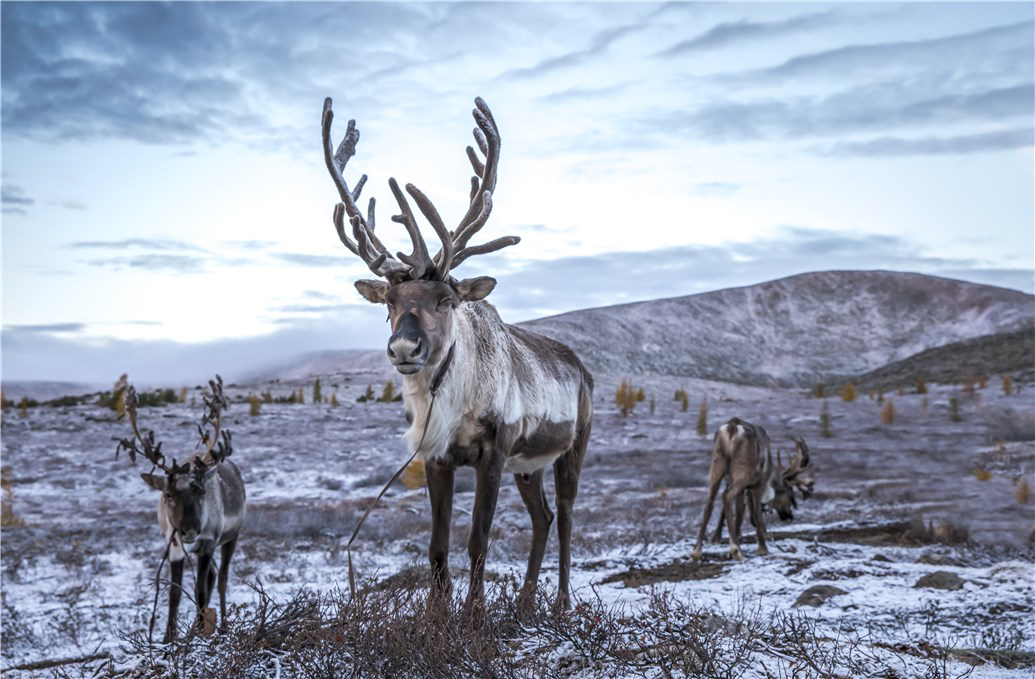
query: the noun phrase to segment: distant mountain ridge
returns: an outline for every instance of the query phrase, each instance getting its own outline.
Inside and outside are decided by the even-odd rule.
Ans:
[[[1021,329],[1035,323],[1035,296],[1018,291],[921,274],[884,271],[827,271],[802,274],[754,285],[679,297],[571,312],[519,324],[572,346],[591,371],[608,374],[652,374],[681,376],[745,384],[806,387],[834,376],[862,374],[930,349],[982,336]]]

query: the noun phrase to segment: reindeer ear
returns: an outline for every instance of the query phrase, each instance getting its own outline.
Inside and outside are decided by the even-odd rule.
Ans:
[[[365,279],[356,281],[355,286],[362,296],[370,302],[377,304],[383,304],[386,300],[386,296],[389,286],[388,284],[382,281]]]
[[[490,294],[496,285],[497,281],[494,278],[486,276],[482,276],[474,278],[461,280],[455,284],[455,288],[458,295],[462,301],[475,301],[482,300]]]
[[[141,474],[141,477],[147,485],[156,490],[161,491],[165,491],[167,484],[167,477],[154,474],[147,473],[145,474]]]

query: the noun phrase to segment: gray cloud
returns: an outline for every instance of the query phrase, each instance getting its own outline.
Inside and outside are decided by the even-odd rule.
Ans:
[[[706,196],[726,196],[734,194],[742,188],[740,184],[725,182],[707,182],[705,183],[698,183],[693,185],[693,189],[696,194]]]
[[[121,250],[135,248],[163,251],[205,251],[196,245],[181,241],[169,239],[147,238],[131,238],[129,239],[102,241],[78,241],[70,243],[65,247],[77,249],[96,249]]]
[[[838,142],[820,150],[824,154],[836,156],[893,157],[925,155],[971,154],[1027,148],[1035,146],[1035,128],[1025,128],[972,135],[964,135],[949,137],[930,137],[910,139],[887,137],[857,142]]]
[[[1032,73],[1033,29],[1035,22],[1023,21],[962,34],[922,40],[855,45],[794,57],[775,67],[717,76],[724,84],[732,81],[770,84],[779,80],[810,78],[843,78],[858,74],[869,77],[890,72],[901,79],[908,73],[930,71],[959,74],[960,71],[1006,73],[1019,77],[1027,77]]]
[[[22,188],[4,181],[2,187],[0,187],[0,203],[2,203],[2,212],[10,214],[26,214],[27,212],[25,208],[35,204],[35,200],[26,195]]]
[[[657,52],[656,56],[665,57],[680,56],[733,45],[744,42],[755,43],[759,40],[779,38],[796,33],[824,27],[836,22],[841,17],[834,11],[828,11],[795,16],[782,21],[764,22],[745,20],[721,23],[693,38],[679,42],[666,49]]]
[[[202,271],[205,266],[205,258],[188,255],[158,254],[141,254],[143,255],[115,257],[89,260],[85,262],[91,266],[118,269],[128,268],[133,269],[145,269],[151,271],[171,271],[179,273],[194,273]],[[226,260],[220,260],[222,264],[227,264]]]
[[[87,327],[86,323],[72,322],[67,322],[63,323],[41,324],[9,325],[3,325],[3,333],[30,334],[69,333],[75,333],[84,331]]]
[[[87,210],[87,206],[82,202],[72,199],[58,199],[56,200],[51,200],[45,201],[48,205],[65,209],[79,211]]]
[[[530,67],[516,68],[505,71],[498,76],[496,80],[518,80],[541,76],[546,73],[581,64],[604,52],[614,43],[621,38],[632,33],[643,29],[643,25],[625,25],[603,31],[592,38],[588,47],[558,56],[542,60]]]
[[[610,86],[597,88],[570,88],[539,97],[539,101],[552,104],[565,104],[580,101],[592,101],[614,97],[626,90],[627,84],[619,84]]]
[[[317,255],[301,253],[272,253],[271,256],[284,262],[295,265],[311,267],[341,267],[350,265],[353,262],[344,256],[334,255]]]
[[[800,97],[792,99],[757,99],[749,102],[721,101],[708,104],[690,113],[672,112],[641,120],[637,129],[661,137],[692,136],[727,142],[760,139],[817,137],[901,128],[986,122],[1000,124],[1005,120],[1024,118],[1030,119],[1035,111],[1035,85],[1024,84],[957,94],[946,94],[918,99],[912,85],[890,84],[859,87],[825,97]]]

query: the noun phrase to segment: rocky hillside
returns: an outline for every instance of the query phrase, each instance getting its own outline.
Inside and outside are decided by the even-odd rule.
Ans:
[[[1035,296],[1007,289],[918,274],[880,271],[834,271],[803,274],[756,285],[688,296],[578,311],[524,323],[524,327],[561,340],[575,348],[590,370],[598,373],[675,375],[747,384],[810,385],[833,376],[862,374],[929,349],[985,335],[1022,329],[1035,322]]]

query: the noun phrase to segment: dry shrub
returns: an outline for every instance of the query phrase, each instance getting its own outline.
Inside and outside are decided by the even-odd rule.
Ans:
[[[950,417],[950,421],[955,422],[959,422],[963,420],[960,414],[959,403],[958,399],[951,397],[949,403]]]
[[[857,390],[854,384],[850,381],[843,384],[840,390],[840,396],[844,401],[849,402],[856,400],[857,396]]]
[[[1014,385],[1012,376],[1008,374],[1002,376],[1001,381],[1001,385],[1003,393],[1008,396],[1012,395],[1014,391]]]
[[[916,385],[916,394],[928,394],[928,389],[926,381],[923,375],[917,376]]]
[[[628,379],[623,379],[620,383],[615,394],[615,404],[623,416],[626,416],[633,411],[638,401],[637,396],[637,392]]]
[[[1022,478],[1017,485],[1015,496],[1018,504],[1026,505],[1030,503],[1032,498],[1031,488],[1027,478]]]
[[[964,380],[963,389],[964,393],[971,396],[975,394],[975,389],[976,377],[972,375],[968,375]]]
[[[249,416],[258,416],[261,412],[261,401],[259,397],[253,394],[248,396],[249,410]]]
[[[187,387],[182,387],[179,393],[178,399],[177,400],[179,404],[186,404],[188,391]]]
[[[13,506],[13,471],[11,466],[3,466],[0,470],[0,526],[6,527],[23,525],[24,521],[14,513]]]
[[[330,398],[330,404],[332,407],[336,407],[340,404],[339,403],[337,396],[337,392],[333,392]]]
[[[812,393],[813,397],[818,398],[825,398],[825,384],[818,384],[813,387]]]
[[[992,478],[992,473],[982,468],[976,468],[974,471],[975,478],[979,481],[987,481]]]
[[[987,387],[989,378],[987,375],[982,375],[978,377],[978,389],[984,389]]]
[[[889,426],[893,424],[895,416],[895,409],[892,401],[890,398],[886,400],[881,412],[881,422],[885,425]]]
[[[402,482],[407,488],[412,490],[426,485],[425,466],[425,461],[421,458],[416,458],[406,466],[400,478]]]
[[[708,433],[708,408],[707,399],[703,398],[701,403],[696,426],[696,431],[699,436],[706,436]]]

